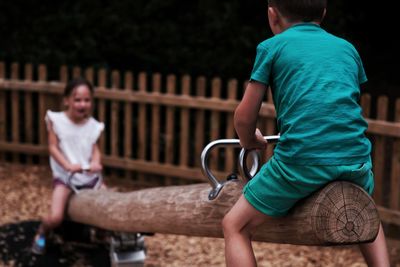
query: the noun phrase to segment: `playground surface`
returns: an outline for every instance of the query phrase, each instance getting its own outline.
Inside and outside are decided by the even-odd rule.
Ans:
[[[29,251],[31,239],[40,219],[48,210],[51,194],[51,176],[47,166],[31,166],[0,163],[0,267],[7,266],[90,266],[99,267],[108,265],[108,252],[104,247],[94,246],[89,247],[61,241],[53,246],[46,256],[33,256]],[[147,248],[145,267],[158,267],[213,266],[220,267],[224,266],[224,244],[223,239],[159,234],[145,237],[145,244]],[[332,247],[314,247],[264,243],[254,242],[254,248],[259,266],[265,267],[274,266],[348,266],[357,267],[366,266],[356,246]],[[126,179],[104,177],[107,185],[117,191],[125,192],[141,189],[132,182]],[[393,267],[400,267],[400,240],[387,240]]]

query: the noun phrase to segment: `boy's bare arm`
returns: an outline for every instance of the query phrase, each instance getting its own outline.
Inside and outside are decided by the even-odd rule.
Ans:
[[[256,128],[257,120],[259,112],[265,93],[266,89],[266,85],[254,81],[249,83],[246,89],[242,100],[238,106],[235,111],[234,118],[234,124],[235,128],[240,140],[241,146],[247,149],[264,149],[267,143],[262,137],[261,133],[259,131],[256,135]]]

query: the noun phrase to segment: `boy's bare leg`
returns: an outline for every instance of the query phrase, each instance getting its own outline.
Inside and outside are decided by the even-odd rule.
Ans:
[[[366,262],[369,267],[389,267],[390,265],[388,251],[383,229],[381,224],[380,228],[377,236],[374,242],[370,243],[360,244],[359,246],[362,253]]]
[[[247,267],[256,266],[256,261],[251,243],[251,230],[266,220],[267,216],[264,214],[258,211],[247,202],[243,195],[242,195],[237,202],[228,213],[227,213],[222,222],[225,242],[225,253],[226,265],[229,267],[234,267],[236,266],[241,267],[245,266]]]

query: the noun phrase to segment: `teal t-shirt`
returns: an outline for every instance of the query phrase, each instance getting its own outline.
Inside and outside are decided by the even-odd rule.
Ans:
[[[360,95],[360,84],[367,81],[360,56],[356,50],[349,42],[328,33],[317,24],[309,23],[295,24],[283,32],[260,43],[257,48],[257,54],[253,70],[251,75],[251,79],[271,86],[277,115],[277,125],[281,138],[274,151],[275,158],[287,163],[303,165],[341,165],[361,163],[368,161],[371,149],[371,145],[365,134],[368,125],[362,116],[362,111],[358,102]]]

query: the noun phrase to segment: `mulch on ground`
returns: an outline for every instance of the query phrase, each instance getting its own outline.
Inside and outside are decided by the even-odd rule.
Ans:
[[[74,266],[92,266],[96,267],[109,266],[108,248],[100,245],[82,245],[82,243],[65,240],[65,236],[54,236],[45,257],[32,255],[29,250],[34,233],[42,216],[46,214],[49,207],[52,187],[51,182],[51,176],[47,166],[31,166],[0,163],[0,266]],[[207,238],[173,235],[156,234],[152,236],[145,236],[145,243],[147,250],[145,267],[159,267],[213,266],[220,267],[224,266],[224,243],[222,238]],[[300,246],[254,242],[254,248],[259,266],[336,266],[366,266],[357,246],[331,247],[318,247]],[[108,185],[120,191],[129,191],[139,189],[132,181],[124,179],[106,177],[105,180]],[[388,240],[393,267],[400,267],[400,242],[395,240]]]

